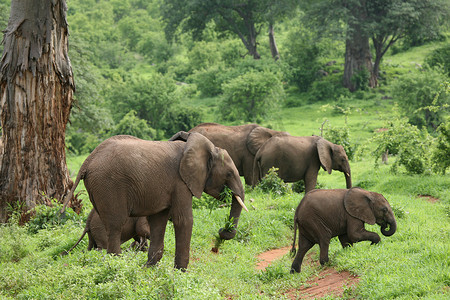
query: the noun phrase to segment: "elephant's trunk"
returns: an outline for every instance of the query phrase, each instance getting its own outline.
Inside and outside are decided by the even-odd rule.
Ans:
[[[346,172],[344,172],[346,181],[346,188],[348,189],[352,188],[352,184],[351,175],[350,171]]]
[[[382,226],[381,227],[381,233],[385,236],[389,236],[393,235],[396,231],[397,225],[395,220],[392,220],[387,222]],[[388,228],[389,226],[389,230]]]
[[[219,234],[220,238],[225,240],[229,240],[235,237],[236,233],[236,230],[241,212],[243,207],[239,204],[234,195],[233,194],[233,199],[231,208],[230,213],[229,220],[232,226],[226,226],[226,228],[222,228],[219,230]]]

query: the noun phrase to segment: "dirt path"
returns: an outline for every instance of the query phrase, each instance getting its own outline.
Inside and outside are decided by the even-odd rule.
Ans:
[[[315,299],[333,295],[336,297],[341,297],[346,289],[352,287],[356,286],[359,280],[357,276],[353,275],[346,271],[339,272],[332,268],[326,268],[320,272],[318,276],[310,279],[305,284],[301,289],[287,291],[284,295],[291,299]],[[258,257],[259,261],[256,266],[256,270],[263,270],[275,260],[279,259],[290,251],[291,247],[282,247],[284,248],[275,249],[262,253]],[[304,263],[311,261],[310,256],[306,255]]]

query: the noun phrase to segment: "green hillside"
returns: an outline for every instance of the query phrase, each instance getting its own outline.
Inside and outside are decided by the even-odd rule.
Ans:
[[[131,240],[123,244],[121,256],[107,255],[106,250],[87,251],[87,236],[69,255],[59,255],[78,241],[92,206],[82,182],[77,189],[83,206],[80,215],[68,209],[64,218],[59,215],[61,205],[56,200],[48,199],[54,206],[38,206],[28,225],[20,226],[20,212],[15,212],[9,223],[0,225],[0,299],[290,299],[301,298],[304,289],[325,270],[348,271],[360,279],[355,288],[344,285],[342,299],[450,299],[450,79],[450,47],[448,25],[443,21],[438,32],[424,36],[408,36],[396,42],[382,58],[377,88],[369,88],[367,75],[363,72],[354,78],[361,84],[353,93],[343,86],[345,43],[343,33],[321,32],[305,16],[310,2],[275,20],[275,34],[281,57],[276,61],[271,57],[265,22],[259,22],[258,51],[262,58],[256,60],[248,54],[241,40],[229,30],[219,30],[222,24],[208,23],[199,40],[178,28],[174,39],[166,40],[162,5],[178,1],[104,0],[68,0],[67,18],[70,28],[70,55],[76,86],[76,99],[66,137],[70,175],[74,179],[86,157],[100,142],[115,134],[130,134],[150,140],[166,140],[179,130],[188,130],[201,122],[216,122],[228,125],[255,123],[298,136],[320,135],[345,147],[350,160],[353,185],[383,194],[393,209],[398,225],[397,232],[390,237],[382,236],[378,225],[366,225],[366,229],[380,234],[381,242],[375,246],[366,241],[344,249],[336,238],[332,239],[329,252],[330,262],[322,267],[319,263],[319,246],[313,246],[300,274],[289,274],[293,258],[286,254],[262,271],[255,268],[260,253],[272,249],[286,247],[292,245],[294,212],[305,192],[292,192],[292,184],[287,185],[287,193],[282,194],[283,186],[276,186],[269,192],[247,186],[245,200],[249,212],[242,211],[236,237],[220,245],[218,254],[212,252],[219,228],[223,227],[229,212],[229,204],[220,203],[204,193],[201,199],[193,198],[194,225],[191,244],[190,262],[186,273],[174,269],[175,233],[171,222],[167,225],[163,258],[155,267],[144,268],[148,253],[130,250]],[[330,173],[320,170],[317,187],[327,189],[345,188],[344,175],[338,171]],[[11,0],[0,0],[0,27],[6,28]],[[257,102],[253,110],[246,107],[248,98]],[[384,164],[380,158],[388,150],[388,161]],[[338,299],[337,295],[327,294],[324,299]]]

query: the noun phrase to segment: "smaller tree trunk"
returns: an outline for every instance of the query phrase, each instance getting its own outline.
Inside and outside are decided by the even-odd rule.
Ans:
[[[275,61],[277,61],[280,57],[279,51],[276,43],[275,38],[273,25],[271,22],[269,25],[269,33],[268,31],[269,39],[269,44],[272,56]]]

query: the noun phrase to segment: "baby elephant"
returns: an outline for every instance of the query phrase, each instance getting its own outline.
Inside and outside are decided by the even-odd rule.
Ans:
[[[122,229],[121,236],[121,244],[133,238],[135,240],[131,245],[139,250],[145,251],[148,246],[147,240],[150,236],[150,228],[146,217],[129,217]],[[85,228],[81,236],[74,246],[66,252],[66,254],[76,247],[87,233],[89,239],[88,250],[95,249],[107,249],[107,235],[105,227],[95,209],[92,209],[87,219]]]
[[[370,192],[356,187],[349,189],[321,190],[312,190],[306,194],[296,209],[294,220],[294,239],[291,253],[295,256],[295,243],[297,228],[299,229],[299,248],[291,267],[291,273],[300,272],[303,258],[307,251],[315,244],[319,244],[320,248],[320,262],[322,265],[329,261],[328,251],[331,238],[338,236],[343,248],[360,241],[371,241],[373,245],[377,243],[381,240],[378,234],[365,230],[364,223],[380,225],[382,234],[386,236],[390,236],[394,234],[396,230],[396,221],[392,210],[387,200],[380,193]]]

